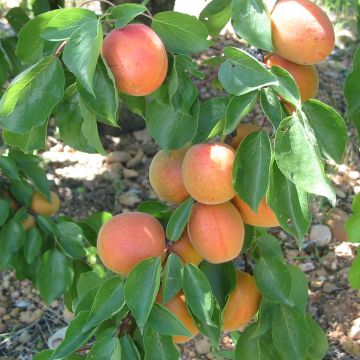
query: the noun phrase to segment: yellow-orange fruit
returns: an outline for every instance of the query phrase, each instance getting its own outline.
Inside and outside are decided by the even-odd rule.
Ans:
[[[42,194],[39,192],[34,192],[34,193],[32,197],[30,208],[36,213],[42,215],[46,215],[50,216],[56,214],[58,211],[60,207],[60,200],[56,193],[52,192],[50,192],[51,197],[51,201],[49,202],[47,198]]]
[[[254,132],[262,130],[261,129],[261,127],[251,124],[240,124],[236,130],[236,134],[233,138],[231,142],[231,146],[235,149],[237,149],[243,140],[249,135]]]
[[[101,227],[98,235],[97,244],[98,253],[101,260],[106,267],[116,273],[126,276],[136,264],[145,259],[151,257],[159,257],[164,255],[166,250],[165,235],[163,228],[159,221],[151,215],[138,212],[130,212],[117,215],[113,217]]]
[[[260,203],[258,209],[257,213],[252,210],[247,203],[238,196],[234,196],[233,202],[239,211],[245,224],[251,225],[259,227],[275,227],[280,225],[274,213],[271,209],[266,202],[265,196]]]
[[[309,65],[318,63],[325,59],[333,50],[335,41],[334,30],[331,22],[326,13],[316,4],[308,0],[279,0],[275,5],[271,13],[273,45],[276,53],[282,57],[298,64]]]
[[[233,331],[249,323],[260,307],[261,296],[256,286],[254,278],[250,274],[239,271],[237,273],[237,280],[235,289],[230,295],[223,313],[223,329],[227,331]]]
[[[195,250],[191,243],[186,229],[182,234],[179,240],[172,243],[171,247],[174,253],[180,257],[183,261],[185,263],[191,263],[195,265],[198,265],[203,259]]]
[[[244,237],[244,227],[242,217],[233,204],[226,202],[226,203],[214,205],[205,205],[197,202],[192,209],[188,225],[188,232],[190,240],[197,253],[210,263],[222,263],[233,259],[238,256],[243,245]]]
[[[163,304],[166,308],[176,316],[184,326],[188,329],[192,336],[196,336],[199,332],[198,328],[196,326],[194,321],[188,311],[185,302],[185,298],[184,293],[180,292],[165,304]],[[175,343],[184,343],[190,340],[190,337],[176,335],[172,337],[174,342]],[[161,289],[157,298],[157,302],[161,302]]]
[[[168,65],[168,61],[165,48],[161,40],[155,32],[147,26],[142,24],[130,24],[120,29],[114,29],[104,39],[102,51],[104,58],[114,75],[117,87],[119,91],[132,96],[145,96],[157,90],[162,84],[166,76]]]
[[[154,191],[159,198],[166,201],[178,204],[186,200],[190,196],[184,185],[181,172],[183,160],[187,149],[182,149],[180,150],[170,151],[168,155],[167,155],[161,150],[155,155],[151,162],[149,170],[149,177],[150,183]]]
[[[274,65],[283,68],[289,72],[293,77],[299,89],[301,97],[302,102],[316,97],[318,91],[319,85],[319,78],[318,73],[314,65],[300,65],[287,60],[275,54],[270,54],[264,58],[266,64],[270,67]]]
[[[229,146],[223,143],[213,143],[209,144],[200,144],[192,146],[187,152],[183,161],[182,170],[182,174],[185,187],[191,196],[196,200],[204,204],[219,204],[229,201],[235,194],[232,184],[232,171],[235,155],[235,151]]]
[[[29,229],[34,227],[36,223],[35,220],[35,219],[32,215],[28,215],[25,219],[21,221],[21,223],[25,231]]]

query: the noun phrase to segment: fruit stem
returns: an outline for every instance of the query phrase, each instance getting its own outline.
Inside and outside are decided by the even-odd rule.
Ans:
[[[68,41],[69,40],[64,40],[57,49],[54,54],[54,56],[58,57],[63,50]]]

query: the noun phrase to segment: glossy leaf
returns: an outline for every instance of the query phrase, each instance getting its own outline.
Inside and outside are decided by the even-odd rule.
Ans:
[[[162,276],[162,303],[166,303],[170,300],[181,290],[182,286],[182,264],[180,259],[175,253],[171,253],[167,259],[165,265]]]
[[[83,241],[83,235],[82,231],[80,227],[74,223],[69,221],[65,221],[57,224],[58,236],[58,240],[60,245],[67,255],[73,258],[81,259],[85,255],[85,251]]]
[[[360,252],[358,252],[354,260],[353,261],[348,274],[349,282],[352,288],[356,289],[360,289]]]
[[[306,276],[297,266],[291,265],[287,265],[287,268],[291,276],[291,291],[290,298],[294,301],[295,307],[300,313],[305,314],[306,312],[308,300],[308,282]]]
[[[2,46],[0,41],[0,89],[1,89],[3,85],[7,80],[9,76],[9,72],[10,68],[4,49],[3,50]]]
[[[355,243],[360,243],[360,214],[354,214],[347,220],[344,227],[348,237],[347,241]]]
[[[130,360],[141,360],[140,355],[138,350],[132,339],[129,335],[122,335],[119,340],[121,345],[121,348],[123,359]]]
[[[280,244],[278,239],[273,236],[272,237],[270,234],[266,234],[256,238],[255,242],[258,249],[260,253],[260,255],[268,258],[270,257],[274,257],[278,258],[283,262],[285,261]]]
[[[210,35],[217,36],[230,20],[231,16],[231,6],[232,0],[213,0],[206,5],[206,6],[201,12],[199,16],[199,20],[203,22],[206,26]]]
[[[0,269],[3,269],[8,266],[12,257],[15,253],[17,251],[23,246],[25,239],[25,232],[21,224],[15,221],[8,221],[2,228],[0,234]]]
[[[9,10],[6,15],[6,19],[12,28],[18,34],[21,29],[30,19],[24,10],[20,7],[14,7]]]
[[[0,227],[3,226],[7,219],[10,213],[10,203],[9,199],[1,199],[0,197]]]
[[[138,16],[146,11],[146,7],[144,5],[138,4],[120,4],[120,5],[110,8],[110,12],[109,17],[113,19],[116,19],[115,27],[118,28],[122,28]]]
[[[177,207],[173,213],[170,218],[166,228],[166,235],[169,240],[174,241],[178,240],[183,232],[188,222],[191,212],[194,200],[190,197]]]
[[[311,332],[311,336],[313,341],[312,345],[308,351],[308,355],[311,360],[320,360],[324,358],[328,350],[329,345],[328,342],[327,337],[324,332],[322,328],[313,320],[309,314],[306,317],[306,321]]]
[[[263,111],[272,124],[275,129],[277,129],[282,120],[287,116],[286,112],[283,107],[283,106],[274,90],[269,87],[261,90],[260,95],[260,103]]]
[[[159,201],[155,200],[147,200],[139,204],[137,210],[154,216],[155,217],[159,219],[165,220],[167,221],[171,216],[172,212],[169,207],[169,206]]]
[[[25,259],[28,264],[34,263],[33,262],[40,253],[41,248],[43,241],[40,231],[35,227],[26,231],[26,236],[24,246],[24,253]]]
[[[121,359],[121,349],[120,344],[118,339],[113,337],[102,337],[94,343],[91,349],[86,356],[86,360],[117,360]]]
[[[15,181],[20,181],[20,175],[18,167],[15,161],[11,157],[7,156],[0,156],[0,170],[1,168],[3,174],[7,176],[10,180]]]

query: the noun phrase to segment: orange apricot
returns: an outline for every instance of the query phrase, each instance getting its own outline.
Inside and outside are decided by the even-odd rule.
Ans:
[[[126,94],[134,96],[144,96],[153,92],[159,88],[165,79],[168,67],[168,61],[165,48],[161,40],[155,32],[148,26],[141,24],[129,24],[122,28],[112,30],[105,38],[103,44],[102,53],[114,76],[118,90]]]
[[[261,127],[251,124],[241,124],[237,127],[236,131],[236,135],[232,138],[231,142],[231,146],[235,149],[237,149],[241,143],[245,138],[246,137],[252,133],[257,131],[261,131]]]
[[[171,248],[175,254],[179,256],[182,259],[185,264],[190,263],[194,264],[195,265],[199,265],[200,263],[203,259],[195,250],[191,243],[186,229],[182,234],[179,240],[172,242]]]
[[[235,289],[230,295],[223,312],[223,329],[227,331],[233,331],[249,323],[253,317],[258,311],[260,304],[261,296],[256,286],[254,278],[248,273],[237,271],[237,280]]]
[[[170,151],[168,155],[167,155],[161,150],[155,155],[151,162],[149,170],[149,180],[152,187],[157,196],[162,200],[178,204],[186,200],[190,196],[184,185],[181,172],[183,160],[187,149],[179,149],[181,150]]]
[[[278,0],[271,12],[272,32],[272,37],[275,53],[288,60],[298,64],[309,65],[318,63],[325,59],[333,50],[335,41],[334,30],[331,22],[326,13],[320,7],[310,0]]]
[[[106,267],[116,273],[126,276],[136,264],[149,257],[159,257],[164,255],[166,250],[165,235],[163,228],[159,221],[154,217],[148,214],[137,212],[118,214],[113,217],[101,227],[98,235],[97,244],[98,253],[101,260]]]
[[[32,197],[31,204],[30,206],[33,211],[38,214],[43,215],[49,215],[47,216],[55,215],[58,211],[60,207],[60,200],[58,196],[55,192],[50,192],[51,197],[51,201],[49,203],[49,201],[44,195],[39,192],[35,191]]]
[[[242,248],[244,240],[244,227],[241,215],[232,203],[226,201],[226,203],[214,205],[208,205],[197,203],[193,206],[188,225],[188,232],[191,243],[197,253],[210,263],[221,263],[229,261],[238,256]]]
[[[25,219],[21,221],[21,223],[25,231],[29,229],[34,227],[36,224],[35,219],[32,215],[28,215]]]
[[[279,226],[279,223],[274,212],[272,210],[268,205],[265,196],[261,201],[258,208],[258,211],[256,212],[251,209],[249,205],[238,196],[234,196],[233,202],[240,213],[242,217],[244,223],[250,225],[258,227],[274,227]]]
[[[235,155],[234,149],[223,143],[209,143],[207,144],[198,144],[191,147],[187,152],[184,158],[182,168],[182,175],[185,187],[191,196],[196,200],[204,204],[219,204],[229,201],[235,194],[232,184],[232,171]]]

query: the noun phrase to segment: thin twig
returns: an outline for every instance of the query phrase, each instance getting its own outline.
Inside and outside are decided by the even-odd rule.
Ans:
[[[57,49],[54,54],[57,58],[63,50],[68,41],[69,40],[64,40],[61,44]]]

